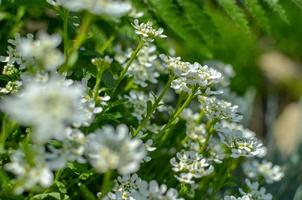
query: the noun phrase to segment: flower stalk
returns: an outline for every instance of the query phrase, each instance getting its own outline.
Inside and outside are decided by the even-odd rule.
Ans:
[[[151,108],[147,112],[146,116],[145,116],[140,124],[134,132],[133,135],[134,137],[138,135],[138,134],[146,125],[148,121],[151,117],[154,112],[158,107],[160,102],[170,87],[172,81],[174,80],[175,76],[170,74],[168,82],[166,84],[160,94],[156,99]]]
[[[120,74],[117,80],[117,83],[115,88],[112,92],[111,94],[113,94],[110,96],[115,96],[117,90],[125,76],[130,66],[138,54],[140,50],[141,50],[145,43],[145,41],[144,40],[140,40],[139,43],[135,49],[131,54],[131,55],[124,68]]]
[[[169,132],[167,130],[171,127],[174,122],[179,116],[182,112],[191,102],[194,98],[197,91],[198,87],[194,87],[191,94],[188,96],[186,100],[180,108],[175,111],[175,112],[165,126],[162,128],[161,133],[163,133],[163,135],[160,141],[160,144],[163,144],[166,140],[168,138]],[[159,135],[161,135],[160,133]]]

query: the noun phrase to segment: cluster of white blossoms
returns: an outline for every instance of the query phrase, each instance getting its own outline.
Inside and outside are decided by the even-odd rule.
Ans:
[[[35,143],[44,143],[53,138],[60,140],[63,140],[65,137],[64,133],[67,126],[86,124],[91,122],[91,117],[87,118],[87,115],[83,107],[82,97],[84,96],[84,88],[79,84],[66,80],[62,77],[58,76],[53,76],[41,81],[31,81],[33,82],[26,81],[24,84],[24,88],[15,96],[8,97],[1,102],[1,109],[20,123],[20,124],[33,127],[33,133],[32,138]]]
[[[128,133],[128,128],[124,125],[120,125],[115,129],[111,126],[106,126],[92,134],[87,137],[87,142],[86,153],[91,164],[97,171],[101,172],[105,172],[112,169],[117,169],[119,173],[124,174],[131,173],[137,171],[139,167],[140,161],[144,158],[146,153],[144,146],[140,140],[136,139],[131,139]]]
[[[171,159],[170,162],[172,166],[172,170],[178,174],[174,176],[181,182],[187,183],[191,184],[195,183],[194,179],[209,175],[210,174],[214,171],[214,167],[200,154],[194,151],[181,151],[176,154],[176,157]]]
[[[0,88],[0,93],[3,94],[17,94],[15,93],[19,92],[21,85],[22,87],[22,82],[18,81],[8,81],[6,84],[6,86],[2,88]]]
[[[85,150],[85,146],[87,141],[86,137],[79,129],[75,129],[67,128],[66,133],[66,137],[62,142],[61,140],[61,144],[60,148],[56,148],[51,145],[46,146],[46,150],[44,152],[45,161],[49,167],[49,168],[53,170],[62,169],[65,167],[68,162],[73,162],[75,161],[79,163],[86,163],[85,154],[84,156]]]
[[[145,45],[139,52],[136,58],[132,63],[129,68],[127,72],[131,77],[133,77],[135,83],[139,86],[144,87],[148,86],[149,82],[154,84],[158,82],[157,79],[160,75],[156,67],[160,64],[158,60],[158,57],[156,53],[156,46],[154,45]],[[115,56],[115,60],[116,60],[124,67],[126,64],[127,59],[129,59],[131,55],[131,49],[127,49],[126,52],[122,52],[118,47],[116,49],[119,53]]]
[[[259,179],[257,178],[262,177],[265,179],[266,183],[272,184],[273,183],[279,181],[284,177],[284,173],[281,167],[277,165],[273,165],[271,162],[264,160],[261,162],[260,162],[257,160],[250,160],[252,161],[248,161],[243,164],[243,169],[245,173],[249,178],[254,179]]]
[[[171,86],[177,93],[192,93],[193,88],[197,87],[199,89],[204,92],[208,89],[214,84],[220,82],[222,79],[222,74],[214,69],[210,68],[206,65],[203,66],[196,62],[192,63],[181,61],[181,57],[173,57],[169,56],[161,55],[161,57],[164,62],[166,66],[176,77],[176,79],[172,81]]]
[[[221,123],[216,124],[215,128],[218,133],[222,143],[226,145],[231,151],[231,157],[236,158],[243,156],[246,157],[253,157],[255,156],[260,157],[264,157],[266,154],[266,149],[260,141],[255,137],[255,133],[249,130],[242,127],[241,125],[233,123],[230,123],[226,121],[222,121]]]
[[[246,179],[247,191],[242,190],[244,189],[239,188],[239,191],[242,196],[240,197],[230,196],[226,196],[225,195],[224,200],[272,200],[272,195],[268,193],[266,193],[266,189],[262,187],[260,188],[258,182],[252,182],[248,179]]]
[[[137,174],[132,174],[134,175],[126,175],[117,178],[115,187],[113,188],[112,192],[109,192],[104,199],[105,200],[148,200],[152,199],[161,200],[167,199],[168,200],[183,200],[183,198],[180,198],[178,194],[177,190],[176,190],[172,188],[168,188],[165,184],[159,185],[157,181],[153,180],[149,182],[145,181],[140,178],[139,178]]]
[[[120,17],[124,15],[130,11],[132,7],[130,2],[126,0],[47,0],[48,3],[55,6],[62,6],[67,9],[74,12],[85,10],[97,15],[103,15],[115,17]]]
[[[0,56],[0,62],[2,62],[6,63],[6,66],[13,66],[18,65],[20,69],[24,69],[27,66],[33,65],[34,63],[34,61],[29,59],[26,59],[21,56],[20,52],[17,51],[17,46],[19,45],[22,38],[21,38],[20,34],[16,34],[14,39],[9,39],[8,42],[11,45],[7,47],[7,52],[6,50],[7,55],[5,56]],[[33,40],[33,37],[35,37],[31,34],[27,34],[26,37],[27,40]],[[23,39],[25,39],[24,37]]]
[[[166,38],[167,36],[163,34],[163,28],[154,29],[153,24],[151,21],[149,21],[146,23],[143,22],[141,23],[140,24],[138,19],[135,19],[133,23],[133,27],[135,28],[135,33],[141,37],[141,39],[147,42],[151,42],[154,41],[155,38]]]
[[[61,43],[61,39],[60,35],[56,34],[50,35],[44,32],[39,32],[36,40],[33,40],[33,37],[21,38],[20,38],[16,44],[16,47],[17,51],[21,57],[29,61],[34,60],[36,64],[45,68],[48,70],[54,70],[62,64],[64,63],[64,56],[57,48],[60,44]]]
[[[238,107],[237,105],[233,105],[229,102],[213,97],[199,96],[199,100],[201,105],[201,109],[204,110],[205,114],[208,119],[212,121],[215,120],[223,120],[240,121],[242,117],[238,112]]]
[[[17,186],[13,189],[15,193],[20,194],[24,192],[24,190],[28,190],[37,185],[38,185],[44,188],[47,188],[51,186],[53,182],[53,174],[46,163],[43,162],[39,156],[34,157],[36,158],[31,158],[29,157],[34,155],[29,155],[25,156],[23,152],[19,150],[16,150],[11,156],[11,161],[12,162],[8,163],[4,166],[6,170],[12,173],[17,177],[14,181],[14,184]]]

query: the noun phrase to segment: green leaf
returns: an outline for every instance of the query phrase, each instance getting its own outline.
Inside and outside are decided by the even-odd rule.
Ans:
[[[217,29],[211,19],[205,12],[203,8],[195,2],[194,1],[182,0],[177,0],[180,5],[183,9],[184,10],[184,14],[190,22],[198,32],[200,34],[201,34],[207,44],[207,45],[211,47],[215,43],[215,39],[219,36]]]
[[[233,21],[246,32],[248,33],[250,32],[247,19],[246,19],[245,15],[242,11],[240,7],[237,5],[236,0],[218,0],[218,1],[221,6]]]
[[[277,13],[281,19],[287,23],[289,23],[289,21],[287,17],[286,13],[284,9],[280,4],[278,1],[279,0],[264,0],[273,10],[273,11]]]
[[[298,7],[302,10],[302,0],[292,0]]]
[[[247,9],[251,14],[259,25],[262,28],[267,32],[269,33],[270,32],[270,28],[267,17],[266,18],[265,12],[260,4],[258,0],[245,0],[245,5]]]
[[[167,26],[177,35],[181,38],[193,49],[198,52],[203,56],[207,58],[211,58],[213,56],[207,46],[206,48],[205,42],[201,35],[198,32],[192,25],[186,17],[181,10],[179,10],[178,6],[174,4],[171,0],[149,0],[150,4],[147,4],[154,10],[154,14],[156,15],[164,21],[166,25]],[[196,48],[196,45],[198,45],[198,48]]]

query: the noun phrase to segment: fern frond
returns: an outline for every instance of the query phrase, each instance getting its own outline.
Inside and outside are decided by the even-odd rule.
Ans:
[[[245,15],[239,6],[237,5],[236,0],[218,0],[218,2],[225,11],[234,22],[244,30],[246,31],[244,32],[248,32],[250,31],[249,29],[248,22]]]
[[[209,47],[206,47],[204,39],[202,37],[189,21],[182,13],[177,6],[172,1],[168,0],[148,0],[149,4],[148,5],[156,12],[154,12],[159,18],[163,20],[167,27],[169,28],[176,34],[186,42],[190,47],[195,48],[200,54],[206,58],[211,58],[212,54],[208,48]],[[197,43],[199,45],[197,49],[196,48]]]
[[[245,6],[248,11],[249,11],[261,28],[263,28],[266,32],[270,32],[270,28],[269,23],[264,10],[263,9],[261,5],[260,5],[258,0],[245,0]]]
[[[284,9],[280,4],[278,1],[279,0],[264,0],[271,8],[275,12],[279,15],[281,19],[285,21],[287,23],[289,23],[286,13]]]
[[[215,41],[215,38],[219,37],[218,36],[218,31],[211,19],[204,11],[204,9],[195,2],[193,1],[181,0],[177,0],[179,4],[182,8],[184,11],[185,16],[186,16],[189,21],[203,37],[207,44],[210,46],[214,45]]]
[[[294,2],[302,11],[302,0],[292,0],[293,4]]]

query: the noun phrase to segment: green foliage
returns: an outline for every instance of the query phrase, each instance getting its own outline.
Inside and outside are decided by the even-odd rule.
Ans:
[[[219,3],[226,12],[232,19],[235,23],[241,27],[244,31],[249,32],[248,22],[246,18],[245,19],[245,15],[241,9],[237,4],[235,0],[218,0]]]
[[[183,13],[178,7],[175,3],[170,0],[149,0],[151,9],[154,11],[154,14],[164,21],[167,27],[174,31],[174,33],[184,40],[189,46],[193,48],[197,43],[199,46],[199,48],[195,50],[205,57],[208,58],[212,57],[212,55],[208,48],[205,46],[205,42],[201,35],[199,33],[192,25]]]
[[[265,1],[273,10],[275,12],[279,15],[281,19],[288,23],[289,22],[285,11],[283,7],[282,7],[278,1],[279,0],[265,0]]]
[[[245,0],[244,2],[246,7],[259,25],[262,28],[267,32],[270,32],[270,28],[268,20],[264,10],[261,5],[260,5],[258,0]]]

